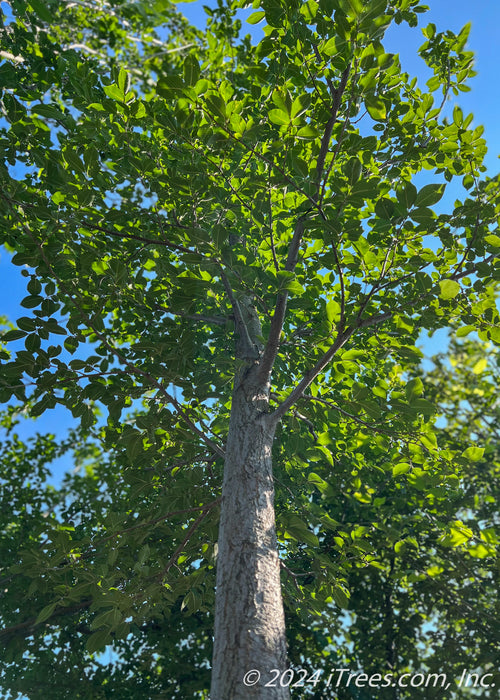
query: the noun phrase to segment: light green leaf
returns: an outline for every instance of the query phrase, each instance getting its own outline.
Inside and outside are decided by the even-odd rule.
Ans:
[[[409,463],[405,462],[400,462],[393,467],[392,472],[392,473],[394,477],[399,476],[406,473],[411,469],[411,465]]]
[[[406,396],[409,402],[416,397],[421,396],[424,390],[424,386],[422,381],[420,378],[416,378],[411,380],[406,384],[405,390]]]
[[[387,116],[387,110],[385,102],[379,97],[367,95],[365,98],[365,105],[368,112],[373,119],[377,121],[385,121]]]
[[[291,120],[290,115],[283,111],[279,109],[271,109],[268,114],[270,121],[276,124],[281,125],[285,125],[289,124]]]
[[[265,12],[263,11],[257,11],[250,15],[247,19],[247,23],[252,24],[258,24],[265,16]]]
[[[331,490],[330,484],[323,479],[317,474],[313,472],[311,472],[308,477],[308,482],[316,486],[321,493],[325,493],[329,490]]]
[[[187,85],[192,86],[196,84],[199,79],[200,73],[200,66],[197,60],[193,54],[188,54],[184,62],[183,66],[183,70],[184,80]]]
[[[117,82],[119,88],[123,95],[124,96],[129,92],[131,84],[131,78],[129,73],[125,69],[120,69]]]
[[[440,298],[447,300],[455,298],[459,293],[461,289],[459,283],[453,280],[445,280],[439,282],[440,288]]]
[[[487,368],[488,364],[488,357],[484,357],[482,358],[476,362],[472,370],[474,374],[478,375],[480,374]]]
[[[485,236],[485,242],[490,245],[494,247],[500,247],[500,237],[496,235],[492,234]]]
[[[462,457],[468,460],[473,462],[481,460],[484,454],[485,448],[475,446],[471,446],[462,453]]]

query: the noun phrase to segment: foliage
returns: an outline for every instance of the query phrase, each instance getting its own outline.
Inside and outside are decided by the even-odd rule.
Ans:
[[[83,669],[82,644],[93,655],[112,640],[127,669],[144,640],[149,650],[131,692],[191,697],[189,679],[176,691],[171,666],[164,677],[154,661],[154,645],[202,669],[209,643],[222,465],[238,352],[254,314],[258,315],[272,375],[272,408],[284,416],[274,451],[278,535],[283,563],[283,588],[292,632],[308,637],[314,619],[348,607],[356,616],[352,654],[366,668],[380,660],[380,647],[358,652],[378,605],[380,630],[390,649],[397,615],[388,598],[415,612],[411,622],[401,626],[403,666],[424,662],[412,648],[444,583],[463,601],[465,583],[438,569],[484,564],[484,606],[491,606],[488,565],[496,545],[460,512],[473,506],[495,525],[487,497],[471,504],[471,492],[461,486],[470,460],[482,460],[481,444],[463,449],[463,423],[448,422],[451,437],[436,426],[435,404],[442,401],[439,376],[422,377],[416,345],[421,332],[456,325],[462,334],[477,328],[481,340],[500,340],[495,294],[499,275],[498,178],[483,178],[486,147],[479,127],[457,107],[450,122],[442,116],[447,95],[465,90],[474,70],[465,27],[458,35],[427,26],[420,54],[434,73],[424,91],[402,70],[397,56],[384,52],[382,37],[390,22],[417,24],[418,0],[325,0],[303,3],[266,0],[250,22],[265,18],[264,37],[257,46],[239,36],[238,3],[210,10],[206,32],[195,31],[169,4],[64,4],[17,0],[3,26],[1,147],[7,164],[0,166],[1,239],[27,281],[26,314],[2,337],[0,399],[27,408],[33,418],[59,405],[70,410],[81,426],[62,447],[47,437],[24,447],[13,437],[4,447],[6,484],[29,475],[31,486],[6,492],[4,562],[7,580],[4,602],[8,658],[18,663],[26,651],[37,661],[55,653],[69,653],[68,684]],[[56,490],[42,486],[48,459],[75,444],[78,473]],[[473,617],[457,622],[451,596],[441,603],[450,628],[477,631]],[[449,181],[460,183],[462,195],[449,214],[437,208]],[[182,642],[196,633],[204,640],[198,658]],[[93,665],[105,698],[109,679],[101,667]],[[463,407],[448,384],[447,397],[455,410]],[[492,477],[477,472],[478,495]],[[98,697],[93,680],[80,697]],[[480,662],[488,662],[489,626]],[[429,173],[427,184],[413,184],[418,173]],[[109,692],[121,695],[125,674]],[[311,656],[324,636],[308,642]]]
[[[312,503],[338,522],[339,528],[322,529],[315,568],[303,543],[284,550],[284,587],[292,667],[321,671],[319,684],[306,686],[303,697],[323,697],[325,680],[333,668],[363,669],[367,674],[427,669],[458,680],[465,668],[495,666],[498,641],[498,468],[498,355],[469,340],[453,347],[450,361],[437,356],[433,370],[419,374],[430,397],[441,404],[441,427],[435,430],[440,449],[451,457],[447,475],[422,473],[415,450],[411,469],[394,479],[383,468],[383,458],[365,449],[364,489],[373,491],[370,499],[360,497],[351,460],[346,460],[346,477],[322,489],[316,462]],[[212,609],[190,613],[177,601],[156,611],[152,604],[131,627],[126,639],[112,633],[113,654],[101,656],[84,650],[94,625],[88,604],[61,611],[60,616],[33,627],[36,614],[53,601],[53,590],[39,581],[56,575],[53,551],[40,552],[41,535],[54,543],[70,522],[83,545],[82,532],[95,533],[97,523],[107,524],[119,509],[144,509],[160,496],[152,484],[148,488],[149,499],[131,499],[128,486],[119,482],[117,465],[84,443],[75,455],[76,473],[67,476],[60,490],[47,485],[46,463],[58,453],[53,439],[39,438],[31,451],[12,437],[3,445],[2,560],[7,567],[31,546],[31,571],[27,566],[10,581],[4,581],[4,621],[17,623],[16,607],[22,599],[26,625],[2,635],[13,663],[4,667],[9,689],[29,695],[48,691],[53,698],[78,697],[106,698],[135,697],[202,697],[209,684],[208,666],[211,654]],[[93,556],[81,562],[90,582],[95,574],[131,578],[144,603],[154,603],[157,593],[148,581],[151,568],[140,561],[146,546],[150,557],[164,557],[163,523],[116,535],[102,545],[94,534]],[[339,551],[334,538],[343,539],[344,569],[348,566],[347,585],[352,592],[345,618],[333,604],[318,604],[315,616],[306,612],[317,589],[317,569],[339,565]],[[485,452],[478,460],[461,457],[477,443]],[[18,651],[29,651],[29,660],[21,665],[14,662]],[[365,562],[353,556],[355,542],[365,550]],[[207,570],[205,586],[213,586],[213,569]],[[34,578],[38,584],[36,595],[27,595]],[[59,581],[67,580],[67,569],[59,570]],[[434,697],[448,697],[438,685]],[[78,443],[78,435],[72,435],[66,446]],[[412,698],[413,688],[398,696]],[[482,697],[496,697],[493,688]],[[87,589],[95,597],[98,585]],[[468,697],[465,691],[450,697]]]

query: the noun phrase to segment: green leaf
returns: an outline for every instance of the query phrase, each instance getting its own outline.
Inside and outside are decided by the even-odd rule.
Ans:
[[[339,586],[335,586],[331,592],[332,597],[338,606],[343,609],[349,609],[349,592],[343,587]]]
[[[405,462],[400,462],[393,467],[392,472],[392,473],[394,477],[399,476],[406,473],[411,469],[411,465],[409,463]]]
[[[307,125],[307,126],[300,128],[297,133],[297,137],[303,139],[310,140],[315,139],[319,137],[319,132],[313,126]]]
[[[462,453],[462,457],[469,461],[475,462],[481,460],[484,454],[484,448],[479,447],[475,446],[471,446]]]
[[[47,6],[47,4],[41,0],[29,0],[29,3],[32,7],[37,15],[43,20],[47,22],[53,22],[53,17],[52,13]]]
[[[0,342],[5,343],[10,342],[24,338],[28,334],[24,331],[20,330],[13,329],[15,330],[10,330],[4,333],[0,337]]]
[[[459,293],[461,289],[459,283],[453,280],[445,280],[439,282],[440,290],[440,298],[447,300],[455,298]]]
[[[304,522],[296,515],[293,514],[288,516],[285,524],[287,534],[293,538],[310,545],[314,547],[319,547],[319,542],[317,536],[312,533]]]
[[[259,23],[265,16],[265,12],[263,11],[257,11],[250,15],[246,20],[246,22],[253,25]]]
[[[405,390],[406,396],[409,402],[416,397],[421,396],[424,390],[424,386],[422,381],[420,378],[416,378],[411,380],[406,384]]]
[[[276,124],[281,125],[286,125],[290,123],[291,119],[290,115],[283,111],[279,109],[271,109],[268,114],[270,121]]]
[[[333,325],[340,317],[341,312],[341,308],[339,303],[334,300],[330,300],[326,305],[326,314],[328,322]]]
[[[362,168],[362,164],[358,158],[351,158],[346,164],[343,168],[343,170],[347,177],[350,185],[354,185],[358,181],[361,176]]]
[[[418,207],[428,207],[440,201],[445,191],[445,184],[430,184],[424,186],[418,193],[414,204]]]
[[[379,121],[385,121],[387,117],[387,109],[384,100],[378,97],[371,95],[367,95],[365,98],[365,105],[367,110],[369,114],[374,120]]]
[[[406,211],[412,207],[415,202],[417,198],[417,190],[415,186],[411,183],[406,183],[403,187],[396,192],[398,200],[402,206]]]
[[[158,94],[167,98],[172,98],[172,96],[178,96],[186,87],[184,82],[178,75],[170,75],[166,76],[162,76],[158,81],[156,87]]]
[[[131,84],[131,79],[129,73],[123,69],[120,69],[117,82],[119,88],[124,97],[129,91]]]
[[[484,357],[482,358],[476,362],[472,370],[474,374],[478,375],[480,374],[487,368],[488,364],[488,357]]]
[[[465,526],[461,521],[457,520],[451,525],[448,533],[441,538],[441,540],[444,546],[458,547],[468,541],[473,537],[473,531]]]
[[[119,102],[124,102],[125,95],[118,85],[113,84],[111,85],[105,85],[103,88],[106,95],[112,99]]]
[[[392,219],[395,213],[395,205],[393,201],[385,197],[380,199],[376,203],[375,208],[375,212],[380,218],[389,220]]]
[[[492,234],[485,236],[485,242],[490,245],[494,247],[500,247],[500,237],[496,235]]]
[[[192,86],[196,84],[199,79],[200,75],[200,67],[198,62],[194,55],[188,54],[184,61],[183,68],[184,81],[187,85]]]
[[[226,105],[223,98],[219,95],[209,94],[206,98],[206,102],[209,109],[212,113],[225,119],[226,117]]]
[[[126,446],[127,455],[131,462],[135,462],[138,456],[142,453],[143,449],[143,439],[142,434],[138,432],[135,432],[128,438]]]
[[[31,295],[24,298],[21,302],[21,306],[29,309],[38,307],[43,301],[43,297],[36,295]]]
[[[56,609],[57,603],[51,603],[43,608],[36,618],[35,625],[43,622],[50,618]]]
[[[111,642],[111,637],[108,630],[100,630],[95,632],[88,638],[85,646],[88,653],[92,654],[102,649]]]
[[[308,477],[308,482],[314,485],[322,493],[327,493],[331,488],[330,484],[323,479],[317,474],[313,472],[311,472]]]

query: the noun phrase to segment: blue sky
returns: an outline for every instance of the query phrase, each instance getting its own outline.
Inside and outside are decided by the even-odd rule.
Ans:
[[[467,47],[475,52],[477,75],[471,83],[471,91],[451,98],[446,109],[451,114],[454,104],[459,104],[465,113],[474,113],[474,125],[483,124],[489,151],[486,162],[489,174],[493,175],[499,168],[498,155],[500,151],[500,121],[498,117],[497,79],[498,41],[500,37],[500,4],[495,0],[477,0],[473,3],[468,0],[428,0],[430,11],[420,16],[420,23],[422,27],[433,21],[439,31],[450,29],[457,32],[469,21],[473,24]],[[422,88],[428,75],[422,60],[417,56],[417,50],[424,40],[420,30],[410,29],[405,25],[394,26],[389,30],[384,43],[388,51],[400,54],[403,68],[412,75],[416,75]],[[6,316],[13,321],[27,313],[20,306],[20,302],[25,295],[25,281],[20,274],[20,268],[9,264],[10,256],[0,249],[0,316]],[[61,409],[48,412],[34,423],[30,422],[20,427],[19,434],[24,438],[36,431],[62,434],[74,422],[70,413]],[[204,2],[182,3],[180,7],[194,24],[202,27],[205,21],[204,4],[211,5],[210,0]],[[427,355],[444,348],[446,334],[442,333],[423,344]],[[250,33],[257,39],[262,35],[261,26],[246,25],[244,32]],[[458,193],[450,188],[446,201],[451,205]],[[58,474],[72,466],[64,461],[54,470]],[[242,12],[242,18],[254,11],[250,9]]]

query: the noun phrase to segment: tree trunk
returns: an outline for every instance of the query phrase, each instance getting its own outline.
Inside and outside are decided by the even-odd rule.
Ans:
[[[269,388],[258,386],[256,365],[237,377],[233,394],[231,416],[226,451],[218,548],[214,648],[212,675],[211,700],[242,700],[252,698],[263,700],[286,700],[290,697],[288,688],[281,687],[278,677],[269,688],[264,686],[278,674],[270,672],[276,668],[280,674],[286,669],[286,651],[285,624],[280,582],[280,569],[275,528],[274,497],[271,455],[275,426],[267,413]],[[260,672],[260,680],[256,682],[257,674],[244,675],[253,670]]]

